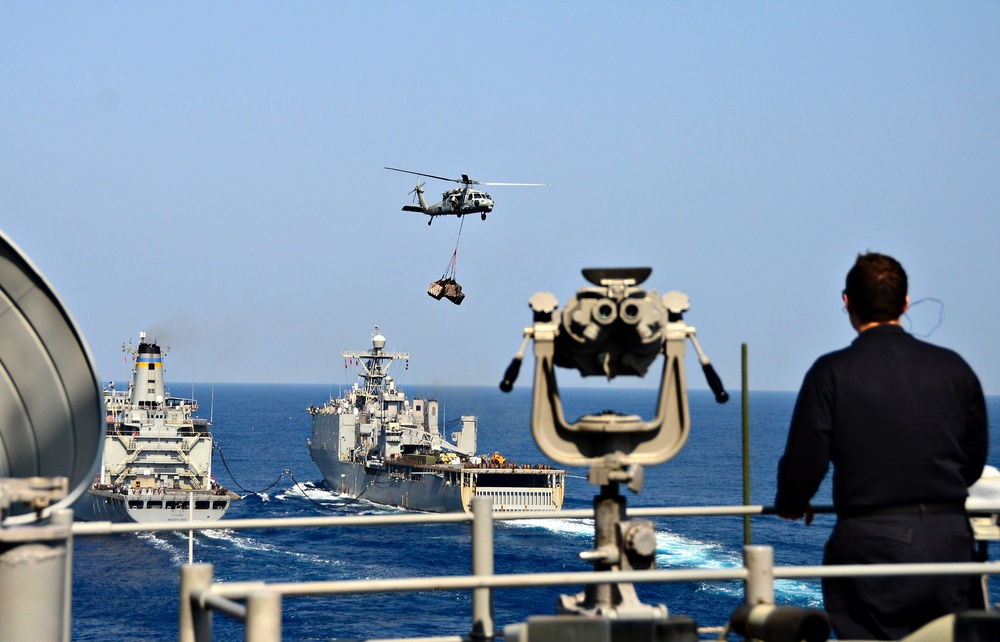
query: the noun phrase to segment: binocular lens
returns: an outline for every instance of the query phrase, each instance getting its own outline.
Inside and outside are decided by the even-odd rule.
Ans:
[[[584,300],[580,302],[582,306],[589,307],[590,315],[593,321],[600,326],[609,326],[617,320],[618,316],[617,303],[607,298]]]
[[[627,322],[633,322],[639,318],[641,311],[640,306],[633,302],[623,302],[621,308],[621,317]]]

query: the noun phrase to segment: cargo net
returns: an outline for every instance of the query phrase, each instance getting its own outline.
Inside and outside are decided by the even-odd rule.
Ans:
[[[446,298],[455,304],[460,305],[465,297],[460,284],[456,281],[458,240],[457,239],[455,249],[447,267],[444,273],[440,279],[431,283],[427,290],[428,295],[438,300]],[[464,217],[463,217],[458,236],[460,241],[461,229],[464,224]]]
[[[460,306],[465,297],[461,286],[455,279],[455,268],[457,260],[457,250],[451,260],[442,278],[430,284],[427,291],[428,295],[438,300],[445,298]]]

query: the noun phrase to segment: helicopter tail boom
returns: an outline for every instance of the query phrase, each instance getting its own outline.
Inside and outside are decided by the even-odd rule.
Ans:
[[[428,208],[424,197],[423,184],[419,182],[419,176],[414,188],[410,193],[414,195],[414,200],[420,204],[418,205],[404,205],[401,210],[403,211],[426,213]]]

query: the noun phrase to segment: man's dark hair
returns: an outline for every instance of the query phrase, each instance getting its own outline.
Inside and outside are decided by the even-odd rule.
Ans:
[[[892,321],[898,319],[905,309],[908,284],[906,272],[898,261],[889,256],[876,253],[859,254],[854,265],[847,274],[845,293],[848,297],[851,309],[862,323]]]

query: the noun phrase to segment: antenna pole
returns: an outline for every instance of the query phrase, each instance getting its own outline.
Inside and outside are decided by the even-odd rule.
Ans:
[[[743,472],[743,506],[750,506],[750,462],[749,439],[749,402],[748,379],[748,351],[747,344],[743,343],[741,347],[742,393],[742,438]],[[751,538],[750,515],[745,513],[743,517],[744,544],[747,546],[751,545]]]

